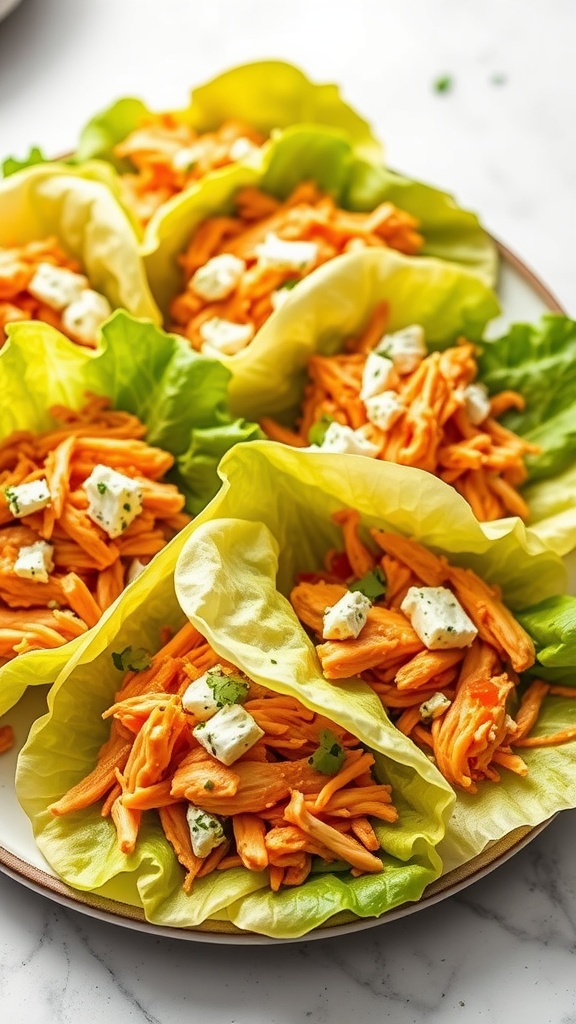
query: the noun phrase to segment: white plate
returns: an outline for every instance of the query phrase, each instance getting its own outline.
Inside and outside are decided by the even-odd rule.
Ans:
[[[25,742],[30,726],[46,709],[46,687],[30,688],[17,706],[0,720],[0,724],[9,723],[14,727],[16,739],[14,750],[0,756],[0,870],[29,888],[64,905],[93,917],[133,929],[168,937],[204,942],[234,944],[272,944],[283,941],[240,931],[226,922],[206,922],[197,929],[180,929],[154,925],[146,921],[139,909],[88,893],[76,891],[58,879],[36,846],[28,819],[18,804],[14,789],[14,773],[18,751]],[[535,828],[518,829],[465,865],[439,879],[429,887],[418,902],[401,906],[378,919],[358,919],[349,914],[338,915],[332,922],[304,936],[305,941],[355,932],[389,922],[419,911],[457,892],[485,875],[510,858],[547,826],[546,822]],[[504,314],[491,326],[490,335],[496,336],[504,331],[508,324],[518,321],[535,322],[546,311],[565,312],[555,298],[538,278],[510,251],[500,245],[501,272],[498,290]]]

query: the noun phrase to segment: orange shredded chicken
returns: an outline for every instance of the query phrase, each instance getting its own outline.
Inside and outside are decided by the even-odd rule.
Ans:
[[[236,196],[236,213],[232,216],[211,217],[201,223],[180,259],[184,277],[185,289],[173,299],[170,308],[170,329],[185,336],[196,349],[216,347],[211,326],[218,322],[241,326],[243,336],[238,342],[238,348],[245,347],[291,288],[318,267],[341,254],[368,247],[392,248],[407,254],[418,254],[423,244],[415,218],[387,202],[370,213],[353,213],[339,209],[331,197],[320,192],[314,182],[304,182],[296,187],[285,201],[278,200],[255,187],[241,188]],[[239,261],[237,273],[213,299],[199,279],[199,273],[211,259],[226,255]],[[288,243],[307,244],[306,252],[296,262],[270,259],[260,250],[270,236]]]
[[[145,426],[134,415],[110,409],[110,400],[92,395],[79,412],[55,405],[49,412],[60,425],[43,433],[17,432],[0,443],[0,659],[11,659],[18,653],[59,646],[93,626],[128,583],[134,560],[144,564],[171,539],[190,518],[183,512],[184,498],[175,486],[161,481],[174,462],[173,455],[144,442]],[[89,500],[83,485],[97,465],[103,465],[139,482],[142,510],[114,539],[89,515]],[[50,497],[43,508],[24,515],[18,505],[18,487],[43,479]],[[51,554],[45,570],[26,573],[18,564],[21,551],[43,541]]]
[[[523,686],[518,673],[533,667],[537,658],[532,640],[504,604],[498,587],[490,586],[471,570],[454,566],[413,539],[375,529],[369,531],[378,548],[373,551],[362,537],[360,515],[347,509],[331,517],[342,527],[344,550],[327,552],[326,571],[304,574],[293,589],[289,599],[302,623],[315,635],[317,651],[325,677],[330,680],[360,675],[373,689],[399,730],[432,755],[441,773],[454,786],[474,794],[482,781],[498,782],[501,767],[524,777],[528,772],[527,764],[514,749],[550,746],[576,740],[576,728],[549,735],[531,735],[548,692],[576,698],[576,688],[554,687],[536,678]],[[467,646],[430,649],[416,631],[401,606],[409,587],[442,587],[449,591],[468,615],[476,631]],[[323,618],[325,610],[335,605],[362,576],[379,569],[384,582],[382,595],[373,601],[357,637],[323,640]],[[365,801],[358,790],[356,807],[375,817],[368,794]],[[336,815],[329,784],[316,804],[330,796],[326,805]]]
[[[91,289],[78,261],[67,255],[53,236],[42,240],[25,243],[19,246],[0,248],[0,347],[5,343],[7,325],[20,321],[37,320],[46,323],[60,331],[77,344],[92,348],[96,347],[97,335],[79,325],[73,314],[73,295],[65,302],[65,293],[53,292],[43,282],[38,287],[36,273],[54,267],[58,273],[61,269],[69,279],[74,274],[78,293]],[[96,292],[102,309],[101,322],[110,314],[111,309],[106,299]]]
[[[308,379],[296,428],[291,430],[269,417],[263,418],[260,425],[269,438],[296,447],[306,447],[315,437],[315,428],[328,426],[332,420],[356,432],[373,446],[373,457],[426,470],[453,486],[469,503],[480,522],[513,515],[528,519],[529,510],[518,489],[526,480],[525,456],[539,451],[538,447],[507,430],[496,419],[510,408],[523,408],[524,400],[518,393],[509,391],[490,397],[485,418],[473,423],[466,401],[466,388],[477,383],[477,367],[474,346],[463,338],[455,346],[424,356],[417,366],[408,372],[393,372],[382,393],[396,402],[394,414],[379,415],[369,403],[381,396],[362,398],[363,376],[368,356],[385,337],[388,306],[380,303],[375,309],[361,337],[347,340],[345,353],[333,356],[313,355],[308,362]]]
[[[131,169],[121,174],[120,182],[124,201],[144,226],[161,205],[202,178],[208,173],[244,158],[263,145],[265,137],[246,123],[236,120],[226,120],[214,131],[199,133],[173,114],[166,113],[148,116],[142,123],[114,148],[114,155],[121,160],[129,161]]]
[[[213,653],[212,666],[219,664],[243,683],[242,707],[257,723],[264,734],[228,766],[199,743],[194,731],[199,719],[182,705],[182,697],[189,684],[204,673],[206,641],[188,624],[160,650],[142,672],[128,672],[120,691],[102,717],[112,720],[111,737],[101,749],[95,769],[49,808],[54,815],[63,815],[101,801],[102,813],[109,814],[117,831],[119,848],[127,854],[135,849],[142,812],[157,810],[165,835],[186,871],[184,890],[190,892],[195,878],[234,867],[267,873],[271,889],[303,884],[311,869],[313,856],[328,862],[344,860],[356,873],[381,871],[380,843],[373,821],[389,827],[398,819],[390,787],[374,776],[375,758],[349,732],[289,696],[282,696],[247,679]],[[194,847],[194,827],[187,819],[191,810],[228,824],[211,850],[200,853]],[[331,755],[335,746],[341,756],[327,767],[320,756],[323,735],[328,735]],[[161,673],[168,662],[170,671]]]

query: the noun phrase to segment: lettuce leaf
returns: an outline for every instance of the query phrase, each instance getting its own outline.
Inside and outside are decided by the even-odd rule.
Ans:
[[[427,184],[409,179],[392,171],[386,167],[365,161],[358,161],[354,167],[344,200],[346,208],[365,211],[371,209],[380,202],[389,201],[410,213],[418,219],[424,239],[423,255],[431,256],[456,263],[474,272],[491,287],[496,283],[498,257],[494,244],[481,225],[477,215],[460,207],[453,196]]]
[[[297,452],[268,441],[238,445],[223,458],[219,471],[224,484],[210,505],[156,557],[74,654],[50,691],[48,714],[34,725],[18,764],[17,791],[43,854],[67,883],[142,907],[149,921],[179,927],[195,927],[211,916],[225,916],[240,928],[280,938],[296,938],[337,915],[376,916],[403,902],[417,899],[442,868],[436,850],[446,856],[444,867],[476,855],[490,842],[522,824],[542,821],[568,800],[571,745],[549,752],[531,752],[529,780],[513,778],[505,771],[501,783],[482,787],[475,799],[455,795],[429,759],[391,725],[372,691],[358,678],[329,683],[323,679],[313,646],[286,600],[297,572],[318,568],[327,549],[339,541],[330,513],[344,505],[360,509],[364,523],[415,534],[425,543],[501,585],[508,604],[517,608],[562,593],[566,576],[563,563],[516,519],[480,526],[463,499],[443,483],[420,471],[360,458]],[[116,851],[111,823],[89,810],[55,820],[46,807],[89,770],[108,730],[100,715],[112,699],[120,678],[110,654],[129,645],[157,649],[162,626],[179,627],[185,614],[207,635],[220,655],[231,659],[252,677],[279,692],[294,694],[310,708],[321,709],[377,751],[378,771],[392,782],[401,817],[397,826],[378,826],[386,871],[372,878],[352,879],[346,871],[323,870],[311,876],[302,887],[272,896],[263,878],[240,869],[202,880],[187,897],[180,888],[182,874],[152,815],[148,815],[135,853],[126,859]],[[546,716],[563,723],[572,715],[566,700],[547,703]]]
[[[354,880],[346,870],[326,872],[279,901],[271,917],[266,910],[270,896],[266,876],[238,869],[199,879],[189,897],[182,890],[182,871],[153,814],[147,814],[135,853],[127,858],[116,849],[114,827],[94,809],[55,819],[45,808],[90,769],[109,728],[100,715],[113,700],[121,678],[112,661],[112,653],[128,646],[158,648],[161,629],[167,625],[176,628],[186,620],[173,588],[176,558],[193,534],[194,522],[161,551],[73,655],[49,692],[49,713],[35,723],[19,759],[16,782],[18,797],[31,820],[38,845],[54,869],[71,884],[143,908],[149,921],[179,927],[194,927],[224,910],[243,927],[277,937],[294,937],[305,933],[339,911],[350,910],[363,916],[377,914],[406,900],[417,899],[430,881],[437,877],[441,866],[434,849],[444,833],[444,820],[454,799],[450,790],[425,757],[391,729],[378,701],[363,684],[353,683],[336,688],[327,685],[314,671],[321,691],[310,700],[310,685],[296,680],[291,690],[309,706],[326,706],[327,711],[361,737],[369,738],[378,754],[378,772],[397,786],[403,826],[379,826],[385,869],[380,886],[365,879]],[[272,687],[285,692],[274,671],[261,677]],[[254,907],[247,910],[242,905],[248,895],[257,896]],[[264,546],[261,550],[266,560],[274,554]],[[426,783],[413,765],[420,764]],[[222,619],[224,628],[229,624],[227,612]],[[276,651],[282,662],[286,652]]]
[[[312,83],[300,69],[282,61],[260,61],[234,68],[193,89],[189,104],[184,108],[172,111],[173,116],[200,132],[212,131],[227,119],[241,120],[266,135],[295,123],[305,122],[336,127],[346,131],[360,152],[376,159],[381,158],[381,146],[373,136],[370,126],[341,97],[337,85]],[[118,101],[92,118],[82,130],[75,158],[78,162],[97,157],[111,162],[121,171],[130,164],[114,157],[113,148],[153,113],[141,100],[128,97]]]
[[[217,361],[198,356],[182,338],[167,334],[148,321],[137,320],[118,310],[102,328],[100,349],[92,350],[77,346],[48,325],[28,322],[17,323],[8,328],[9,338],[0,355],[0,393],[11,397],[0,406],[0,439],[17,430],[43,431],[55,425],[49,408],[60,403],[78,409],[85,401],[86,391],[110,397],[113,406],[136,414],[147,426],[147,441],[172,453],[177,459],[169,477],[186,496],[186,507],[192,515],[203,509],[219,488],[217,466],[223,452],[235,443],[262,436],[256,425],[231,417],[227,404],[228,371]],[[0,715],[15,704],[29,684],[51,683],[77,645],[77,641],[55,651],[39,651],[18,657],[0,668]]]
[[[160,314],[151,294],[135,234],[129,219],[104,183],[77,174],[69,167],[58,163],[32,166],[0,181],[0,246],[13,246],[54,236],[66,252],[80,262],[92,288],[104,294],[114,308],[123,308],[135,316],[148,317],[156,323],[160,323]]]
[[[342,256],[321,267],[292,290],[290,297],[265,323],[250,346],[238,355],[223,360],[233,374],[230,390],[231,405],[237,413],[256,419],[269,415],[292,427],[300,409],[309,358],[313,353],[332,354],[341,350],[345,340],[361,332],[377,303],[389,302],[391,331],[415,323],[423,324],[430,349],[444,349],[462,335],[474,340],[480,338],[486,323],[499,312],[498,299],[476,276],[454,265],[428,258],[411,259],[392,251],[372,249]]]
[[[530,524],[557,553],[564,555],[576,546],[576,321],[559,314],[546,314],[536,324],[520,323],[512,325],[505,334],[484,346],[479,359],[480,377],[491,393],[511,389],[519,392],[526,402],[523,410],[510,410],[502,419],[503,424],[540,448],[539,453],[527,456],[528,483],[524,489],[524,496],[530,507]]]
[[[42,164],[49,162],[49,158],[45,156],[41,149],[36,146],[32,146],[27,156],[21,159],[10,157],[6,158],[2,163],[0,176],[5,178],[19,171],[35,165]]]
[[[287,128],[261,150],[259,160],[244,164],[235,164],[210,174],[170,200],[157,211],[146,228],[143,245],[151,287],[162,309],[166,311],[170,300],[182,285],[177,258],[200,222],[209,216],[233,212],[235,191],[246,185],[256,185],[280,198],[285,198],[300,181],[313,179],[341,205],[360,210],[368,210],[389,199],[401,201],[404,209],[418,217],[425,237],[430,229],[425,255],[463,264],[488,285],[494,285],[496,266],[495,246],[474,216],[459,209],[451,198],[433,189],[410,182],[367,162],[358,156],[348,136],[340,130],[303,124]]]
[[[537,663],[531,673],[541,678],[562,684],[576,687],[576,598],[570,595],[559,595],[542,601],[519,613],[518,618],[522,625],[531,635],[536,645]]]
[[[286,600],[297,574],[321,567],[325,551],[339,543],[338,532],[329,521],[330,513],[345,505],[360,510],[364,524],[411,534],[457,564],[468,566],[502,589],[504,599],[533,633],[545,660],[546,605],[533,609],[541,602],[561,601],[565,614],[562,622],[561,655],[564,677],[576,673],[576,658],[568,627],[576,602],[560,597],[566,589],[566,569],[559,557],[547,549],[533,532],[515,518],[480,525],[463,499],[440,481],[421,471],[355,457],[295,451],[276,444],[256,444],[235,447],[223,460],[219,470],[224,484],[211,506],[195,522],[191,541],[180,556],[175,581],[182,605],[195,622],[208,622],[211,615],[230,620],[223,648],[250,672],[274,673],[278,688],[288,685],[283,673],[266,662],[275,646],[282,652],[282,664],[293,679],[298,665],[303,688],[314,678],[314,653],[305,662],[305,648]],[[462,863],[517,828],[537,825],[559,810],[574,805],[575,743],[555,748],[523,751],[530,772],[525,780],[503,770],[500,783],[483,783],[474,797],[457,792],[446,836],[438,846],[446,871]],[[547,732],[576,725],[576,701],[549,697],[537,730]],[[258,568],[262,561],[256,531],[261,522],[275,539],[278,560],[277,573],[271,562],[264,590]],[[244,580],[245,599],[235,601]],[[212,593],[203,580],[210,573]],[[242,904],[242,915],[252,899]]]

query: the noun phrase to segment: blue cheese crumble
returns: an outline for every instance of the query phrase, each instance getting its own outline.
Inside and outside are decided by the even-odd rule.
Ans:
[[[190,280],[190,286],[197,295],[209,302],[222,300],[230,296],[240,282],[242,276],[246,269],[245,261],[231,254],[224,253],[208,260],[206,264],[198,268]]]
[[[22,518],[45,508],[52,501],[46,478],[42,478],[31,482],[5,487],[4,492],[11,515],[16,518]]]
[[[334,452],[342,454],[349,454],[360,455],[375,458],[379,455],[380,447],[368,440],[360,430],[354,430],[347,426],[334,421],[328,427],[320,446],[311,446],[315,448],[319,447],[323,451]]]
[[[19,577],[45,583],[49,581],[49,574],[54,570],[53,553],[54,549],[52,545],[41,540],[29,545],[20,546],[14,566],[14,572]]]
[[[392,360],[396,372],[401,375],[406,375],[413,372],[427,355],[427,349],[424,338],[423,326],[415,324],[389,334],[385,334],[376,346],[375,351],[382,353]]]
[[[410,587],[400,607],[409,619],[413,628],[426,647],[431,650],[440,649],[462,648],[470,646],[479,632],[451,590],[443,587]]]
[[[359,591],[348,591],[336,604],[326,609],[323,618],[323,638],[327,640],[342,640],[357,637],[365,624],[373,602]]]
[[[240,704],[227,704],[222,708],[206,722],[202,722],[193,729],[193,735],[198,741],[212,756],[226,765],[230,765],[249,749],[265,734],[252,716]]]
[[[87,515],[106,532],[111,539],[121,535],[142,510],[142,490],[139,482],[104,465],[98,464],[83,484],[89,503]]]
[[[224,843],[226,839],[222,824],[219,818],[189,803],[186,814],[193,851],[197,857],[204,858],[213,850]]]

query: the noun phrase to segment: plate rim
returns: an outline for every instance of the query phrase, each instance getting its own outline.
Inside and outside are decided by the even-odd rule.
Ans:
[[[154,924],[146,919],[141,909],[91,892],[73,888],[56,876],[24,860],[0,845],[0,872],[18,883],[61,906],[114,925],[160,937],[214,944],[241,945],[272,945],[314,941],[360,932],[398,920],[433,906],[457,893],[495,870],[523,849],[545,829],[558,815],[554,815],[537,825],[518,828],[487,847],[475,857],[437,879],[426,888],[422,897],[414,902],[401,904],[377,917],[361,918],[346,911],[299,937],[277,938],[239,929],[228,920],[204,922],[198,926],[183,928]],[[504,243],[490,234],[501,260],[516,272],[538,297],[549,312],[568,316],[567,311],[547,285],[526,262]]]

